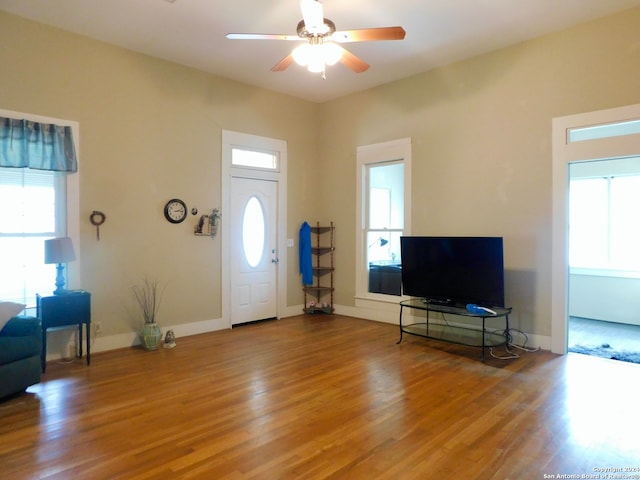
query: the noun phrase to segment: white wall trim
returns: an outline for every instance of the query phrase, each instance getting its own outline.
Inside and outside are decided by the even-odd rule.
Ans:
[[[383,311],[378,306],[378,302],[373,301],[369,308],[361,308],[339,305],[334,305],[336,314],[356,318],[390,324],[398,326],[399,318],[399,304],[389,304]],[[104,336],[92,334],[91,345],[91,354],[95,354],[119,349],[136,347],[140,344],[138,332],[129,332],[120,334]],[[221,317],[215,319],[161,327],[164,334],[168,330],[173,330],[176,335],[177,348],[180,348],[180,338],[228,329],[225,319]],[[56,361],[67,357],[68,348],[77,341],[77,331],[75,327],[50,332],[50,336],[59,336],[60,338],[53,338],[56,349],[48,350],[47,361]],[[551,337],[526,333],[529,338],[528,347],[549,350],[551,343]],[[282,318],[298,316],[303,314],[303,304],[289,306],[283,311]],[[399,338],[399,327],[396,334],[389,337],[389,342],[397,342]],[[408,314],[407,318],[411,318]]]
[[[236,175],[248,178],[273,180],[278,182],[277,247],[279,254],[279,262],[277,266],[277,286],[278,296],[276,309],[278,318],[287,310],[286,301],[286,295],[288,282],[287,275],[287,180],[287,141],[237,132],[222,130],[221,212],[224,218],[225,212],[229,213],[231,204],[230,195],[231,177]],[[260,149],[279,153],[279,172],[235,167],[231,165],[231,150],[234,146],[247,148]],[[230,256],[230,228],[221,228],[221,281],[222,319],[227,328],[231,328]]]
[[[568,130],[577,127],[592,126],[636,119],[640,118],[640,104],[555,118],[552,122],[552,249],[551,260],[552,264],[551,339],[551,352],[562,354],[567,352],[568,303],[567,299],[568,285],[568,174],[569,164],[573,162],[610,158],[623,158],[640,154],[640,134],[590,140],[568,143]]]
[[[105,352],[125,348],[129,348],[140,345],[139,332],[130,332],[112,335],[97,335],[92,332],[91,339],[91,354]],[[48,332],[49,343],[54,345],[47,352],[47,361],[55,361],[68,357],[69,348],[75,345],[78,340],[76,326]],[[223,330],[227,328],[222,318],[175,325],[161,326],[163,334],[169,330],[173,330],[176,335],[176,344],[180,346],[180,338]],[[86,340],[83,336],[83,354],[86,354]]]
[[[381,299],[382,295],[368,293],[366,271],[366,250],[363,246],[364,242],[365,214],[364,209],[366,192],[365,185],[366,181],[365,172],[367,166],[377,163],[402,160],[404,167],[404,234],[408,236],[411,232],[411,220],[412,216],[411,209],[412,148],[411,137],[357,147],[357,163],[356,208],[355,235],[356,273],[355,277],[356,283],[356,296],[360,298]]]

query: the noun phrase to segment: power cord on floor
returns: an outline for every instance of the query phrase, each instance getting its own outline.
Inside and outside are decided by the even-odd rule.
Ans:
[[[511,349],[518,349],[527,352],[536,352],[540,350],[540,347],[533,348],[525,347],[529,339],[526,333],[525,333],[520,330],[511,328],[507,330],[495,330],[490,333],[497,333],[503,335],[507,338],[505,349],[509,355],[503,356],[498,356],[494,354],[493,347],[489,347],[489,352],[492,357],[501,360],[517,359],[521,357]],[[523,337],[521,345],[514,343],[513,338],[513,332]]]
[[[502,360],[517,359],[521,357],[517,354],[509,350],[508,345],[505,350],[510,354],[506,356],[499,356],[494,353],[493,348],[495,347],[489,347],[489,352],[491,356],[492,357],[496,359]]]
[[[525,333],[520,330],[511,328],[507,333],[510,340],[514,339],[513,338],[512,332],[521,335],[525,340],[519,345],[512,342],[514,341],[509,341],[509,346],[520,349],[527,352],[536,352],[540,350],[540,347],[532,348],[526,346],[527,341],[528,343],[529,338],[526,333]]]
[[[494,358],[501,360],[508,360],[520,358],[520,355],[511,349],[518,349],[527,352],[536,352],[540,350],[540,347],[532,348],[525,346],[529,340],[528,335],[520,330],[511,328],[507,330],[502,330],[498,329],[487,332],[504,336],[507,340],[505,347],[507,354],[508,355],[500,356],[494,353],[494,347],[489,347],[489,354]],[[450,325],[444,312],[439,312],[444,326],[450,326]],[[514,334],[518,335],[523,338],[521,344],[514,343]]]

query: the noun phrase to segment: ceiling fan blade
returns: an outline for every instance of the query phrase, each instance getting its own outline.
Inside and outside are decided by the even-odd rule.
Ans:
[[[306,30],[311,32],[312,30],[321,28],[324,24],[323,4],[316,0],[300,0],[300,6]]]
[[[297,35],[271,34],[264,34],[242,33],[230,33],[226,35],[226,38],[234,40],[285,40],[290,41],[294,40],[298,41],[302,39]]]
[[[342,49],[342,54],[339,61],[346,66],[356,73],[361,73],[369,69],[370,65],[365,62],[361,59],[347,50],[341,47],[338,47]]]
[[[405,38],[406,32],[401,26],[394,26],[392,27],[386,27],[362,29],[343,31],[338,31],[334,32],[331,38],[335,41],[340,43],[385,40],[401,40]]]
[[[293,63],[294,59],[292,54],[290,54],[285,57],[278,63],[271,68],[271,71],[276,72],[284,71],[285,70]]]

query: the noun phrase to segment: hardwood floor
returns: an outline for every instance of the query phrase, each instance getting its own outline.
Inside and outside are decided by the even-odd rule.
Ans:
[[[481,359],[479,350],[408,336],[397,346],[398,327],[342,316],[302,316],[179,339],[177,349],[148,352],[135,348],[96,354],[88,368],[81,360],[68,364],[50,364],[41,384],[29,388],[28,393],[0,403],[0,475],[5,479],[156,479],[181,478],[232,479],[540,479],[561,475],[597,474],[594,468],[640,468],[640,417],[637,406],[640,390],[640,366],[579,355],[557,356],[547,352],[524,353],[516,360]]]

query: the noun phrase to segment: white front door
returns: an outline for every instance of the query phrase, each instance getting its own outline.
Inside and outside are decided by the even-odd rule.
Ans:
[[[277,265],[278,261],[277,242],[278,181],[274,181],[237,177],[231,177],[230,212],[230,226],[231,230],[230,247],[230,306],[231,325],[235,325],[277,317]]]

